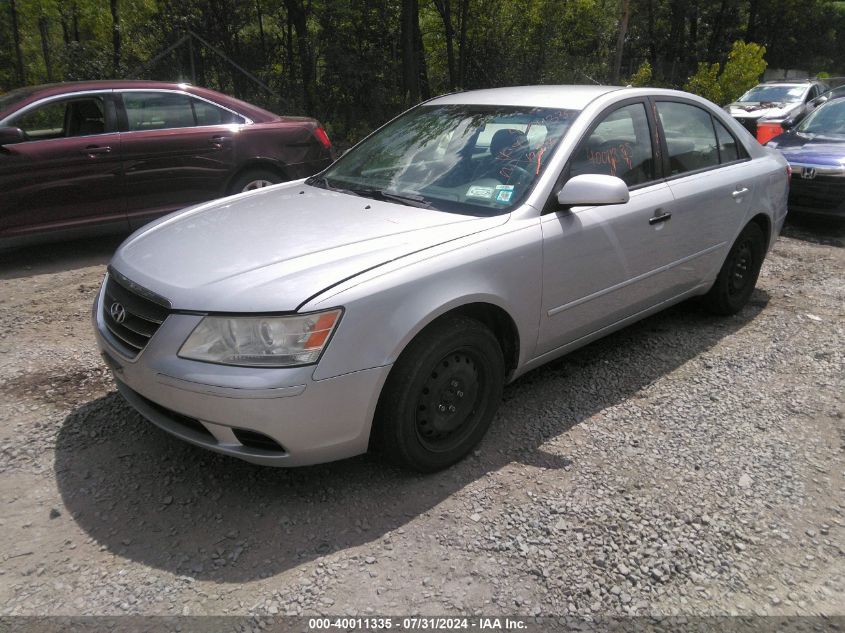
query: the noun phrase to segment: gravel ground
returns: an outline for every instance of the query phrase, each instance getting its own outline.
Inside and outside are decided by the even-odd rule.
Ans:
[[[161,433],[122,402],[95,350],[89,322],[90,305],[115,242],[87,242],[7,253],[0,267],[0,532],[0,615],[163,614],[518,614],[595,615],[845,614],[845,440],[843,360],[845,353],[845,226],[818,224],[789,226],[769,256],[752,302],[739,316],[723,319],[700,315],[693,306],[679,306],[533,372],[509,387],[491,432],[473,456],[443,473],[424,477],[393,470],[366,456],[335,464],[291,470],[263,469],[194,448]]]

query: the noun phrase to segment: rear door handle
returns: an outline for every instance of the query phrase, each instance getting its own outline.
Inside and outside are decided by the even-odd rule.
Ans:
[[[649,219],[649,224],[653,225],[667,221],[671,218],[671,212],[665,211],[660,210],[662,209],[657,209],[654,216]]]
[[[744,187],[743,187],[732,192],[732,197],[737,198],[742,196],[748,193],[749,189]]]
[[[102,154],[107,154],[111,152],[111,146],[99,146],[93,145],[89,146],[79,152],[85,155],[92,156]]]

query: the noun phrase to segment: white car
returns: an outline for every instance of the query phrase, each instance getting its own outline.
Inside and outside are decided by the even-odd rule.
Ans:
[[[222,199],[174,214],[136,232],[116,252],[93,311],[98,344],[124,398],[151,422],[188,442],[259,464],[293,466],[351,457],[376,446],[390,460],[420,471],[438,470],[458,461],[481,440],[495,415],[504,385],[533,368],[686,298],[700,296],[715,313],[739,312],[752,294],[762,261],[785,220],[788,183],[787,163],[777,151],[759,145],[718,106],[690,94],[668,90],[590,86],[540,86],[486,90],[448,95],[420,104],[378,130],[315,177]]]

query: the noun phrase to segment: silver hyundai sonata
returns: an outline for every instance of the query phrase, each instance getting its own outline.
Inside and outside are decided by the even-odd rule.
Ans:
[[[394,462],[424,472],[454,464],[482,439],[499,405],[503,385],[537,366],[684,299],[700,295],[705,306],[721,315],[739,312],[752,293],[765,254],[779,232],[787,210],[788,165],[776,151],[759,145],[743,128],[712,103],[687,93],[667,90],[587,86],[543,86],[485,90],[442,96],[417,106],[382,127],[317,176],[211,202],[169,216],[135,233],[117,250],[95,304],[94,321],[99,346],[123,396],[149,421],[189,442],[261,465],[296,466],[339,459],[377,449]]]

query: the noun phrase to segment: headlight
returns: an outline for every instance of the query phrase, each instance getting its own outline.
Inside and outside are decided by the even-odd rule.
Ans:
[[[340,308],[320,313],[275,317],[231,317],[209,316],[203,318],[182,346],[178,355],[183,358],[228,365],[286,367],[316,363],[341,315]]]

